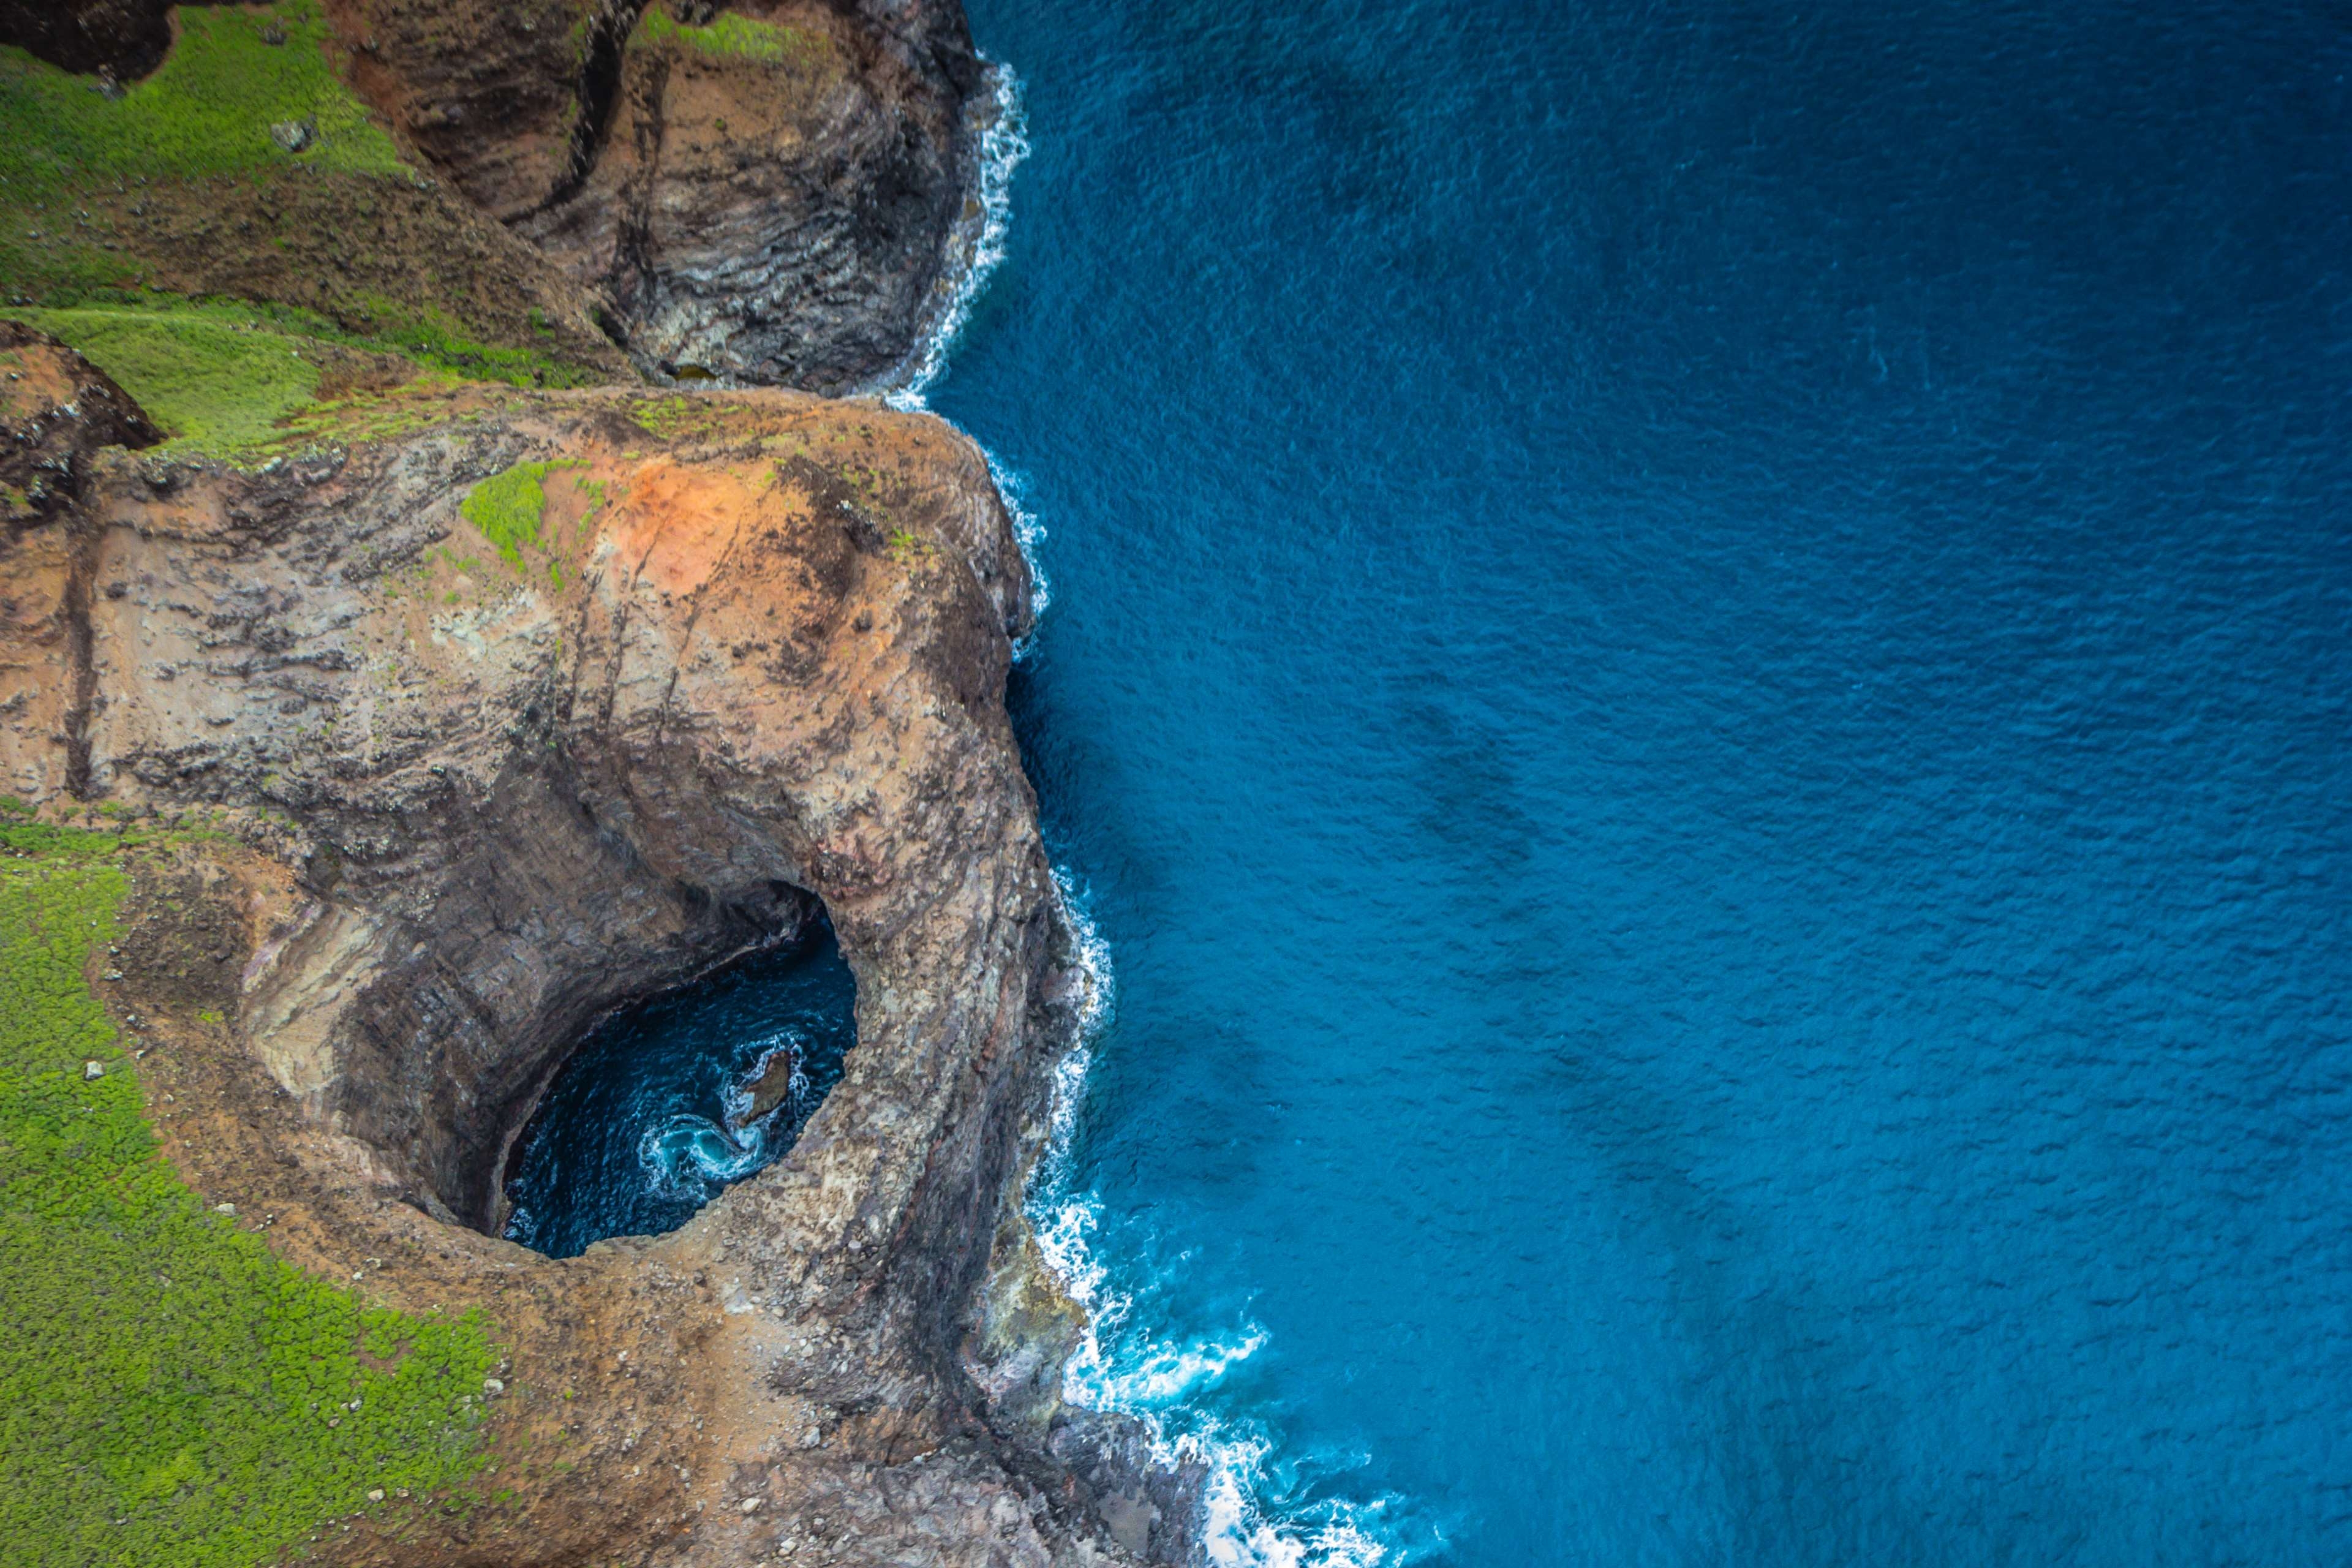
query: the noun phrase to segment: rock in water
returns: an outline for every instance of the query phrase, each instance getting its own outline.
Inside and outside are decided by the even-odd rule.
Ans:
[[[787,1043],[772,1053],[755,1074],[740,1087],[750,1098],[750,1103],[740,1116],[730,1120],[737,1130],[755,1122],[793,1099],[793,1080],[800,1071],[801,1055],[797,1046]]]

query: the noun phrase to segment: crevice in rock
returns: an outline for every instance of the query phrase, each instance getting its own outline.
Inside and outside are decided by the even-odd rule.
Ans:
[[[70,693],[65,719],[66,788],[76,799],[87,801],[93,795],[89,729],[98,696],[92,609],[100,540],[99,528],[83,515],[68,519],[69,556],[63,607]]]
[[[572,127],[566,167],[546,196],[521,216],[530,216],[555,207],[577,195],[593,171],[608,138],[622,79],[625,47],[648,0],[604,0],[587,23],[585,49],[577,86],[578,115]],[[599,323],[610,334],[611,329],[600,317]]]

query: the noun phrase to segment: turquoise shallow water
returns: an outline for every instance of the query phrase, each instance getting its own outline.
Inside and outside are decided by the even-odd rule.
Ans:
[[[2352,1560],[2352,32],[2333,6],[1910,1],[1822,8],[1616,0],[1566,5],[972,2],[976,36],[1022,73],[1033,153],[1014,178],[1009,249],[930,400],[994,452],[1039,521],[1053,603],[1013,693],[1052,844],[1102,938],[1117,988],[1045,1215],[1106,1312],[1081,1395],[1150,1409],[1225,1459],[1217,1560],[1652,1564],[2332,1564]]]

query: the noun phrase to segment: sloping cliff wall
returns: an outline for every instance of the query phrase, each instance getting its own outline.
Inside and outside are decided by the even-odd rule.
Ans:
[[[510,1337],[502,1430],[561,1447],[555,1469],[506,1449],[505,1503],[443,1530],[398,1513],[322,1541],[341,1561],[555,1563],[593,1552],[730,1563],[806,1538],[855,1563],[1113,1562],[1152,1542],[1108,1497],[1142,1484],[1115,1466],[1093,1487],[1053,1458],[1054,1387],[1070,1311],[1027,1266],[1013,1210],[1051,1065],[1080,1000],[1001,692],[1029,591],[1018,548],[978,451],[937,420],[780,393],[707,397],[458,388],[398,394],[351,410],[347,437],[256,471],[107,447],[84,454],[74,508],[14,531],[0,573],[12,619],[0,644],[0,777],[52,812],[95,805],[138,821],[212,824],[223,837],[136,894],[133,934],[98,989],[143,1044],[142,1077],[168,1149],[205,1197],[269,1216],[276,1244],[300,1261],[343,1269],[404,1310],[480,1309]],[[791,930],[821,900],[859,982],[859,1038],[845,1077],[791,1154],[675,1235],[553,1262],[467,1228],[491,1220],[504,1140],[579,1029],[601,1009]],[[1091,1456],[1117,1435],[1076,1431],[1060,1448]]]
[[[414,1497],[345,1476],[299,1549],[324,1561],[389,1563],[738,1563],[803,1552],[845,1563],[1178,1562],[1192,1549],[1183,1480],[1150,1472],[1133,1429],[1058,1408],[1075,1311],[1043,1274],[1016,1209],[1046,1085],[1082,1000],[1002,698],[1012,643],[1029,618],[1027,574],[982,456],[939,421],[786,392],[678,393],[637,382],[667,367],[833,388],[871,383],[905,359],[952,268],[982,73],[953,4],[378,5],[353,0],[170,13],[112,0],[49,12],[45,34],[0,4],[0,35],[116,73],[87,83],[0,53],[0,107],[54,139],[16,153],[39,165],[15,298],[117,372],[121,387],[57,340],[10,324],[0,490],[0,788],[45,821],[125,846],[121,939],[92,952],[87,980],[121,1032],[147,1128],[219,1222],[404,1322],[478,1323],[504,1360],[460,1416],[482,1441],[479,1485]],[[667,1237],[608,1243],[559,1262],[494,1239],[506,1143],[569,1046],[601,1011],[787,934],[821,904],[859,982],[858,1039],[846,1076],[789,1156]],[[141,1508],[163,1518],[217,1478],[199,1441]],[[217,131],[226,151],[161,163],[147,127]],[[278,1390],[288,1414],[340,1431],[345,1407]]]

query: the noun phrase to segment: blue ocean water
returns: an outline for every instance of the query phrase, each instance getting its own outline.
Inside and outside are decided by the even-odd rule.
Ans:
[[[551,1083],[517,1144],[505,1184],[511,1209],[505,1236],[552,1257],[573,1257],[604,1237],[673,1231],[726,1186],[751,1175],[782,1155],[842,1076],[845,1054],[855,1042],[855,981],[829,926],[820,921],[785,946],[742,960],[688,986],[620,1010],[588,1032]],[[746,1086],[782,1057],[790,1092],[758,1118]]]
[[[1226,1460],[1216,1561],[1651,1564],[2344,1564],[2352,1542],[2352,21],[2315,0],[1903,0],[1806,8],[1730,0],[970,2],[978,39],[1021,73],[1033,152],[1015,177],[1008,248],[930,401],[990,447],[1038,521],[1054,600],[1013,692],[1052,845],[1107,947],[1117,989],[1043,1213],[1103,1312],[1082,1395],[1152,1410]]]

